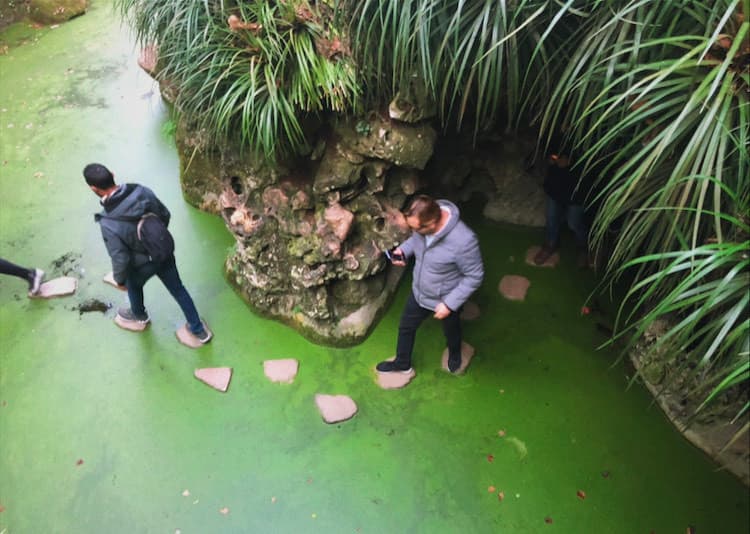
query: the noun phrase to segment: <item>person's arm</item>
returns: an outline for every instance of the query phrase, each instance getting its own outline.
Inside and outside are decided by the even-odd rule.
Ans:
[[[168,226],[171,218],[171,214],[167,208],[158,198],[159,197],[154,196],[153,200],[155,205],[154,213],[163,221],[166,226]]]
[[[124,286],[126,281],[131,258],[130,250],[117,234],[110,230],[105,223],[100,224],[105,246],[111,258],[113,273],[113,277],[116,283],[120,286]]]
[[[465,247],[456,259],[456,264],[457,268],[462,275],[459,283],[443,300],[443,304],[452,311],[457,311],[481,285],[484,275],[484,269],[478,242],[476,236],[472,233]]]

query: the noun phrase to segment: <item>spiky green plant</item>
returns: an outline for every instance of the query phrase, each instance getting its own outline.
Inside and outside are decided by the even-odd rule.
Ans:
[[[302,0],[283,2],[245,2],[190,0],[175,2],[155,2],[148,0],[116,0],[115,5],[130,22],[141,45],[158,48],[158,78],[177,89],[176,108],[198,129],[203,129],[218,143],[230,143],[254,150],[270,158],[300,150],[306,143],[302,122],[307,115],[355,109],[360,89],[353,63],[348,57],[347,38],[336,28],[343,27],[334,23],[340,13],[323,3],[317,8]]]

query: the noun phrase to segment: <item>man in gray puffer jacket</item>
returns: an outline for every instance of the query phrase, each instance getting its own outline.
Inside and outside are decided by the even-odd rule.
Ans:
[[[375,367],[382,372],[409,372],[411,368],[411,357],[417,329],[424,319],[431,314],[437,319],[441,320],[449,351],[448,368],[453,373],[461,367],[461,328],[459,316],[461,307],[481,284],[485,273],[476,235],[460,220],[458,207],[446,200],[435,200],[425,195],[419,195],[411,203],[405,214],[407,223],[413,231],[412,235],[391,253],[393,265],[404,266],[410,257],[415,256],[412,290],[400,319],[396,358],[392,361],[381,362]]]
[[[84,168],[83,175],[91,190],[99,197],[104,211],[95,215],[95,221],[99,223],[104,241],[112,262],[114,280],[120,288],[127,291],[131,307],[118,309],[117,315],[126,321],[145,325],[151,321],[144,306],[143,286],[154,275],[158,276],[180,307],[186,317],[188,330],[203,344],[210,341],[212,334],[205,329],[191,297],[181,282],[173,254],[162,262],[152,261],[137,235],[137,221],[146,213],[155,214],[167,226],[171,214],[150,189],[138,184],[115,185],[114,176],[103,164],[91,163]]]

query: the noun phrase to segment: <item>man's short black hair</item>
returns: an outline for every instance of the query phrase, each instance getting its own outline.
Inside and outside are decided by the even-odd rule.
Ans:
[[[115,185],[113,173],[103,165],[96,163],[91,163],[84,168],[83,173],[85,179],[88,185],[96,187],[100,189],[107,189],[112,187]]]

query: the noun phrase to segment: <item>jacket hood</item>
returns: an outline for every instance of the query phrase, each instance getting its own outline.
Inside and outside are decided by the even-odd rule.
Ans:
[[[132,218],[139,218],[148,211],[147,206],[149,200],[139,193],[142,186],[135,184],[123,184],[119,189],[103,202],[104,212],[100,214],[95,214],[95,220],[99,220],[102,215]]]
[[[451,231],[458,223],[460,219],[460,213],[458,207],[453,203],[447,200],[439,199],[437,202],[441,209],[446,209],[450,212],[450,217],[445,226],[438,231],[434,236],[435,240],[438,240]]]

